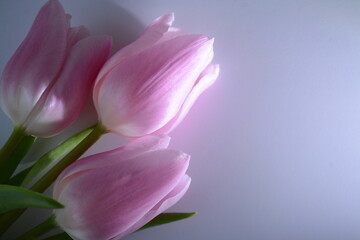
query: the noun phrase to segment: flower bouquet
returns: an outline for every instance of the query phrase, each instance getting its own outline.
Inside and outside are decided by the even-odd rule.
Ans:
[[[19,233],[18,239],[61,239],[102,240],[119,239],[139,230],[191,217],[196,213],[163,213],[184,195],[190,184],[190,178],[186,173],[189,163],[190,156],[184,152],[168,148],[170,138],[166,135],[179,124],[200,94],[215,81],[219,73],[219,66],[211,63],[213,56],[213,39],[197,34],[193,34],[171,27],[175,15],[170,14],[159,17],[150,24],[137,40],[117,52],[109,58],[112,41],[110,36],[93,36],[84,26],[70,27],[70,17],[57,0],[50,0],[40,10],[28,34],[7,64],[0,79],[0,103],[3,110],[13,123],[14,130],[0,151],[0,237],[20,217],[27,208],[43,208],[54,209],[50,217],[45,221],[24,233]],[[79,115],[90,93],[98,116],[98,122],[75,134],[36,160],[27,168],[19,170],[19,165],[37,139],[55,136],[71,125]],[[131,139],[128,143],[113,150],[78,159],[102,136],[112,132]],[[51,236],[46,233],[59,226],[64,232]],[[53,184],[53,193],[51,197],[41,194]]]

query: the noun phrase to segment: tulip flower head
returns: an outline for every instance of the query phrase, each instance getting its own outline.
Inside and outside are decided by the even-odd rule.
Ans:
[[[211,63],[213,56],[213,39],[197,34],[189,34],[175,28],[170,27],[174,19],[174,15],[170,14],[157,18],[136,41],[122,49],[106,62],[99,74],[94,87],[93,99],[101,122],[108,130],[125,136],[136,137],[154,133],[168,133],[182,120],[199,95],[215,81],[219,73],[219,66]]]
[[[70,16],[65,13],[63,8],[57,0],[50,0],[40,10],[28,34],[6,66],[0,80],[0,99],[2,109],[11,119],[14,125],[25,129],[26,134],[44,137],[55,135],[71,124],[78,116],[84,104],[99,71],[108,57],[111,46],[111,38],[106,36],[91,36],[84,26],[70,27]]]
[[[127,145],[114,150],[90,156],[79,160],[64,170],[55,183],[53,196],[56,200],[65,205],[64,209],[55,210],[56,220],[59,226],[73,238],[80,240],[114,240],[119,239],[135,231],[159,214],[174,204],[184,195],[190,184],[190,178],[185,173],[188,166],[190,157],[183,152],[167,149],[169,142],[169,136],[154,136],[150,135],[135,140]]]

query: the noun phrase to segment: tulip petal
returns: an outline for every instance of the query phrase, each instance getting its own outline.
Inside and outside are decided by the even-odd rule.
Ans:
[[[43,104],[39,104],[40,111],[33,110],[34,115],[30,115],[28,125],[25,125],[28,134],[44,137],[52,136],[59,132],[76,120],[82,109],[90,92],[97,74],[108,57],[111,46],[111,38],[104,36],[92,36],[81,40],[77,43],[73,47],[62,72],[59,78],[44,100]]]
[[[127,58],[140,52],[154,45],[168,30],[174,20],[174,13],[168,14],[160,17],[154,20],[145,30],[140,36],[139,38],[130,44],[123,48],[111,57],[107,63],[105,64],[98,77],[97,82],[108,72],[117,65],[123,62]]]
[[[58,73],[62,65],[65,56],[67,41],[67,32],[69,28],[69,22],[62,6],[57,0],[51,0],[43,6],[39,12],[28,34],[6,66],[0,81],[1,97],[2,107],[6,114],[11,118],[15,125],[21,125],[26,119],[44,91]]]
[[[206,66],[209,64],[213,56],[213,40],[200,35],[184,35],[156,45],[146,51],[142,52],[116,67],[108,74],[97,92],[98,98],[94,103],[103,124],[110,130],[126,136],[140,136],[152,133],[162,127],[176,115],[192,88],[198,77]]]
[[[184,175],[183,177],[174,189],[166,196],[154,207],[142,218],[127,230],[120,235],[119,235],[117,239],[119,239],[122,237],[126,236],[139,229],[154,218],[155,217],[163,212],[175,204],[181,199],[188,189],[190,185],[191,179],[188,175]]]
[[[181,199],[188,189],[190,185],[191,181],[191,178],[187,175],[185,174],[173,190],[166,195],[160,202],[149,211],[149,213],[153,213],[154,215],[155,216],[166,210],[172,206]]]
[[[85,38],[90,36],[91,35],[89,31],[83,26],[77,26],[79,27],[74,27],[70,28],[68,34],[68,38],[67,43],[69,50],[79,41]]]
[[[190,34],[185,31],[178,28],[173,27],[169,27],[168,31],[167,32],[163,34],[162,38],[157,41],[156,44],[162,43],[163,42],[168,41],[177,37],[178,37]]]
[[[131,161],[121,161],[117,164],[74,174],[72,179],[64,182],[60,180],[59,185],[66,184],[57,200],[66,206],[66,208],[55,212],[58,224],[69,234],[76,239],[101,240],[115,239],[119,235],[137,222],[160,201],[174,189],[182,178],[188,166],[189,156],[178,151],[165,149],[146,153],[131,159]]]
[[[156,132],[157,134],[164,133],[168,133],[172,131],[184,118],[187,114],[196,100],[202,93],[203,92],[214,83],[217,78],[219,74],[220,69],[218,64],[209,64],[207,68],[203,71],[189,95],[186,99],[183,105],[177,115],[162,128],[160,129]]]
[[[82,172],[91,169],[109,166],[135,157],[144,153],[167,148],[170,142],[170,137],[166,135],[149,135],[144,137],[136,139],[129,143],[116,149],[102,153],[97,154],[84,158],[78,160],[63,171],[58,178],[57,182],[61,181],[77,172]],[[58,192],[54,193],[55,197],[58,197]],[[101,158],[101,161],[98,159]]]

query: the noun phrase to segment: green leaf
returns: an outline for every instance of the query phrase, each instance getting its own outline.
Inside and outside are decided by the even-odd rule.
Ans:
[[[33,207],[34,208],[63,208],[64,206],[53,199],[44,195],[35,192],[19,187],[8,185],[4,185],[0,184],[0,214],[16,209],[23,208]]]
[[[160,225],[166,224],[177,221],[192,217],[193,216],[197,214],[197,212],[192,212],[190,213],[163,213],[159,215],[153,219],[141,228],[138,231],[146,229],[152,227]]]
[[[63,232],[63,233],[58,234],[48,237],[42,240],[72,240],[72,239],[67,233]]]
[[[86,137],[93,131],[93,127],[91,127],[71,137],[65,141],[60,144],[60,145],[48,152],[35,162],[20,185],[21,186],[25,186],[32,180],[37,176],[44,170],[50,166],[55,165],[59,159],[72,150]],[[18,174],[13,178],[19,178]]]

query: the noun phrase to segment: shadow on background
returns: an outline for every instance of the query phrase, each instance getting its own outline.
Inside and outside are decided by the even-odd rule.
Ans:
[[[82,21],[83,22],[79,24],[84,24],[90,29],[93,34],[104,34],[109,35],[113,37],[113,53],[128,44],[135,40],[140,34],[144,30],[145,26],[139,21],[137,17],[125,9],[117,5],[116,3],[108,1],[96,0],[98,1],[91,1],[90,0],[84,11],[83,3],[79,2],[71,2],[75,7],[79,7],[80,11],[76,15],[81,17]]]

